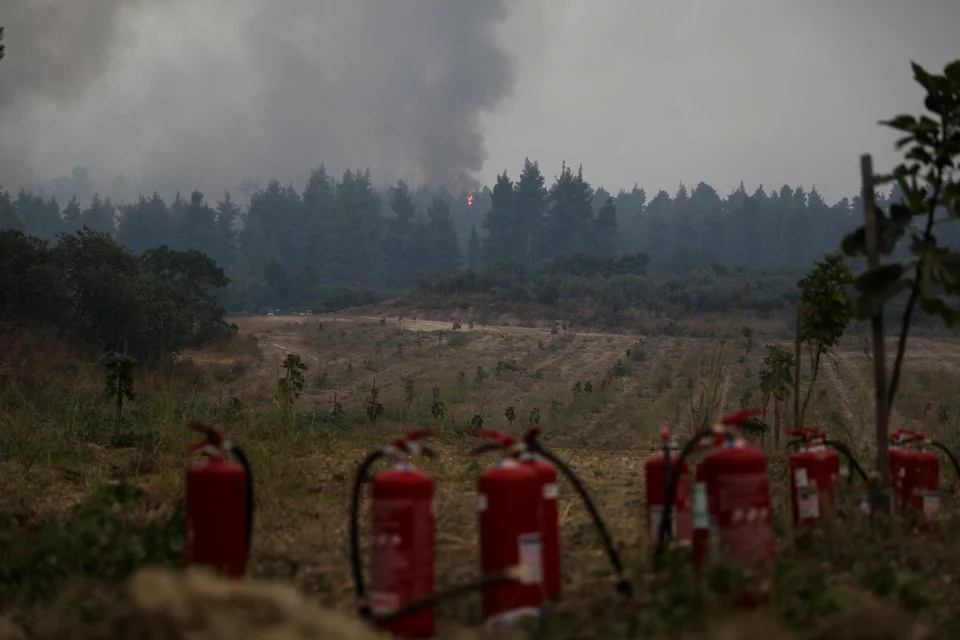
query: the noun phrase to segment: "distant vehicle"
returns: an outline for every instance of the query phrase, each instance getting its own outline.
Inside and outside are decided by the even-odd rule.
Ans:
[[[274,312],[269,312],[268,311],[267,316],[273,316],[275,315]]]

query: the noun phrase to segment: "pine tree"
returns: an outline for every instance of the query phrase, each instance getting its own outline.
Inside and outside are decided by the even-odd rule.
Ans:
[[[476,226],[472,224],[469,238],[468,253],[468,265],[470,269],[475,270],[480,269],[480,241],[476,230]]]
[[[425,269],[432,271],[451,271],[459,268],[463,261],[458,234],[455,228],[448,201],[440,197],[436,197],[427,209],[428,243]]]
[[[606,200],[598,212],[594,223],[596,242],[596,249],[598,253],[605,254],[613,254],[616,249],[616,239],[618,227],[617,213],[617,209],[614,198],[608,196]]]
[[[214,246],[215,250],[213,255],[220,267],[228,267],[234,264],[236,249],[235,241],[236,237],[235,225],[240,213],[240,209],[233,201],[229,191],[225,191],[223,200],[217,202]]]

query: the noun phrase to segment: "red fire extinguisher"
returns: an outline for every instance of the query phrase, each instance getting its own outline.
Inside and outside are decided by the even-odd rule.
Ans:
[[[795,529],[803,529],[823,519],[829,519],[838,514],[837,482],[840,472],[840,459],[838,452],[844,455],[849,461],[851,469],[856,469],[861,478],[867,483],[867,476],[850,451],[844,444],[828,440],[824,431],[808,428],[786,431],[787,435],[798,438],[787,445],[799,447],[789,458],[792,523]],[[853,477],[852,473],[847,480],[852,483]]]
[[[245,576],[251,548],[254,506],[253,475],[247,458],[239,447],[225,439],[218,429],[201,420],[191,419],[187,421],[189,427],[204,434],[204,440],[190,447],[191,451],[202,450],[203,456],[191,463],[186,475],[186,555],[189,563],[213,566],[229,577],[239,579]]]
[[[660,528],[663,520],[667,489],[667,479],[673,465],[678,463],[679,450],[671,441],[668,429],[664,428],[660,432],[662,447],[658,453],[648,458],[644,466],[646,490],[647,523],[652,545],[657,543]],[[669,515],[670,521],[666,523],[669,537],[688,544],[692,536],[692,514],[690,507],[689,467],[686,461],[681,461],[679,468],[678,482],[673,507]]]
[[[667,537],[666,520],[675,501],[681,465],[701,442],[710,438],[712,445],[704,459],[696,466],[694,496],[693,566],[698,569],[706,562],[722,556],[732,563],[746,569],[774,558],[774,547],[766,456],[747,442],[738,427],[763,410],[749,409],[724,417],[718,427],[696,433],[682,450],[670,479],[658,547],[659,554]]]
[[[494,443],[474,450],[474,455],[489,450],[501,450],[501,455],[513,454],[517,460],[532,470],[539,480],[541,500],[539,509],[541,514],[542,582],[545,594],[548,599],[556,599],[560,597],[562,588],[561,565],[559,541],[557,473],[555,467],[540,456],[531,452],[524,441],[519,444],[509,435],[492,429],[471,429],[469,433],[493,439]]]
[[[478,506],[480,525],[482,564],[485,572],[495,571],[515,558],[527,568],[527,584],[520,580],[484,590],[484,616],[489,627],[507,626],[518,617],[537,613],[542,600],[542,589],[529,581],[543,582],[542,553],[535,550],[543,545],[540,536],[541,519],[535,515],[542,504],[541,478],[519,459],[528,453],[542,458],[561,472],[575,489],[587,508],[599,533],[617,578],[615,588],[620,595],[629,596],[632,592],[632,584],[624,577],[622,563],[606,527],[584,485],[565,463],[538,442],[541,429],[537,427],[529,431],[520,443],[499,432],[479,433],[495,438],[501,457],[479,477],[478,484]],[[477,452],[489,449],[482,446]]]
[[[435,614],[433,606],[426,606],[404,616],[383,621],[378,619],[393,614],[415,601],[430,596],[434,588],[434,542],[435,530],[434,507],[434,483],[432,477],[411,465],[410,458],[424,450],[417,441],[435,431],[415,431],[395,440],[392,445],[372,452],[360,465],[353,488],[350,528],[351,559],[356,593],[361,615],[375,620],[381,628],[399,637],[412,638],[432,636],[435,629]],[[380,458],[386,458],[394,464],[374,475],[372,483],[372,576],[369,597],[364,584],[359,548],[358,516],[360,492],[369,470]]]
[[[939,457],[926,447],[931,447],[942,451],[948,458],[957,473],[960,477],[960,462],[950,449],[942,443],[935,440],[928,440],[921,432],[899,429],[890,434],[891,448],[889,454],[890,473],[895,509],[907,516],[911,526],[923,533],[935,533],[939,531],[939,478],[940,466]]]

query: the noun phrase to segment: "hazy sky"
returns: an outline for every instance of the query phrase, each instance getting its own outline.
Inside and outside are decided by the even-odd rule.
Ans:
[[[370,165],[379,182],[403,176],[415,182],[491,181],[505,168],[515,177],[526,155],[538,160],[551,179],[563,161],[583,165],[588,180],[613,190],[638,183],[649,191],[705,181],[725,195],[742,179],[747,186],[814,185],[831,201],[858,189],[858,154],[869,150],[882,170],[893,161],[891,138],[875,121],[921,105],[908,63],[913,59],[936,71],[960,55],[960,0],[556,0],[0,0],[0,25],[7,27],[8,56],[0,64],[0,184],[67,173],[77,164],[107,178],[119,173],[160,187],[201,188],[213,195],[249,176],[302,183],[311,166],[324,162],[334,171]]]

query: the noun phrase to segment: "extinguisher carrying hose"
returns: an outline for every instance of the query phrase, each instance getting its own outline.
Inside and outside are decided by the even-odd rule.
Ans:
[[[541,456],[559,469],[575,489],[586,507],[600,536],[614,571],[618,578],[615,588],[618,593],[626,597],[631,597],[633,589],[632,584],[624,575],[624,570],[622,562],[607,528],[594,503],[580,479],[562,460],[541,445],[537,439],[541,429],[537,427],[532,429],[523,437],[529,451]]]
[[[698,449],[698,445],[708,438],[721,438],[730,436],[722,432],[711,429],[696,431],[694,436],[688,440],[680,452],[675,462],[668,470],[667,477],[665,497],[654,556],[655,561],[661,557],[671,530],[670,523],[673,508],[676,498],[677,485],[683,465],[687,458]]]
[[[372,620],[380,625],[389,624],[446,599],[464,594],[491,585],[516,579],[522,568],[512,568],[504,571],[486,575],[476,580],[436,592],[412,602],[388,614],[378,616],[373,614],[372,609],[368,601],[363,574],[359,542],[359,504],[363,485],[372,466],[384,458],[396,458],[403,454],[409,456],[419,451],[428,456],[436,455],[427,447],[420,447],[416,441],[421,438],[436,433],[433,429],[412,432],[396,440],[393,444],[370,452],[361,463],[356,474],[351,497],[349,532],[350,546],[350,557],[358,606],[358,614],[365,619]]]
[[[673,506],[676,500],[677,486],[679,482],[679,477],[686,459],[697,450],[702,442],[710,438],[714,440],[713,444],[719,444],[725,440],[732,442],[734,435],[729,428],[741,426],[763,412],[762,408],[752,408],[738,411],[721,418],[721,424],[711,429],[703,429],[695,432],[693,436],[684,446],[672,467],[668,467],[665,497],[654,556],[655,561],[661,557],[665,548],[671,529],[670,525]]]
[[[206,449],[211,448],[234,456],[244,470],[246,481],[246,531],[245,550],[246,560],[249,561],[251,555],[255,505],[254,477],[249,459],[243,450],[233,442],[225,439],[219,429],[199,419],[190,419],[186,422],[190,428],[204,434],[204,439],[190,447],[189,451],[203,450],[206,456]]]
[[[387,456],[387,447],[371,451],[360,464],[354,481],[351,500],[349,532],[350,558],[354,581],[355,593],[358,603],[358,612],[361,617],[367,618],[371,617],[371,609],[367,601],[359,545],[359,503],[363,485],[370,469],[377,461]]]
[[[946,445],[939,441],[935,440],[929,440],[921,433],[917,431],[904,429],[898,429],[890,434],[890,439],[893,444],[904,444],[918,441],[922,443],[928,444],[942,452],[947,456],[960,479],[960,460]]]
[[[787,443],[788,447],[811,442],[818,439],[824,445],[832,448],[843,455],[848,461],[850,472],[848,475],[848,486],[852,486],[853,480],[853,473],[854,469],[863,481],[865,485],[869,486],[868,476],[862,467],[858,463],[849,447],[843,443],[831,440],[826,438],[826,434],[820,430],[808,428],[804,428],[797,430],[788,430],[785,435],[798,437],[797,439]]]

